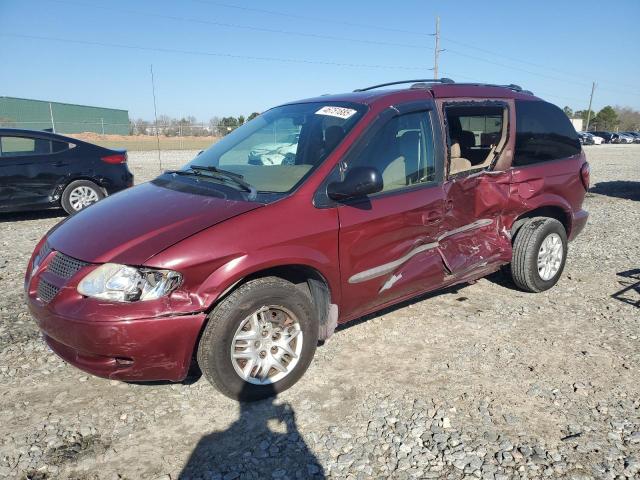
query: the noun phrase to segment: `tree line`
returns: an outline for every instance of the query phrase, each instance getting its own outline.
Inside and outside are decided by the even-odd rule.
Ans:
[[[611,106],[605,106],[598,112],[586,110],[579,110],[575,111],[567,105],[563,109],[568,118],[578,118],[583,120],[583,124],[586,128],[587,117],[589,117],[589,130],[618,131],[640,131],[640,111],[634,109],[629,107]]]
[[[193,116],[188,116],[180,118],[176,118],[165,115],[158,115],[157,128],[155,122],[139,118],[134,120],[130,120],[130,135],[154,135],[157,129],[157,133],[167,136],[222,136],[226,135],[238,127],[258,116],[259,112],[253,112],[246,117],[242,115],[236,117],[232,116],[222,117],[215,116],[210,118],[208,122],[200,122]]]

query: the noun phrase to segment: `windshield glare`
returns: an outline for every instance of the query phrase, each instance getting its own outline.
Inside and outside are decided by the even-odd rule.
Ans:
[[[197,156],[185,166],[212,166],[222,170],[242,175],[243,180],[262,193],[285,193],[291,191],[318,166],[324,161],[361,117],[365,109],[363,105],[340,102],[329,102],[286,105],[269,110],[237,129]]]

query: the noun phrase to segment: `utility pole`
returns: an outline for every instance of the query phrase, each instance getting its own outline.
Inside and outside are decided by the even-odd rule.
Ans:
[[[158,127],[157,111],[156,102],[155,87],[154,78],[153,67],[152,63],[150,67],[151,75],[152,89],[153,97],[154,111],[155,123],[155,127],[157,143],[157,148],[159,164],[160,171],[162,172],[162,166],[160,150],[159,132]]]
[[[596,84],[595,82],[596,81],[592,82],[592,86],[589,104],[587,118],[586,124],[585,131],[588,131],[590,120],[592,104],[593,97]]]
[[[438,15],[436,18],[435,48],[434,53],[434,66],[433,71],[434,75],[434,79],[439,79],[438,72],[438,64],[440,49],[440,18]]]
[[[51,102],[49,102],[49,106],[50,116],[52,128],[53,133],[56,133],[55,127],[54,118],[52,110],[52,106]]]

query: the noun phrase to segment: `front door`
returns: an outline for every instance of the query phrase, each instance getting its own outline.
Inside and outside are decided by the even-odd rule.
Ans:
[[[343,164],[344,169],[360,166],[374,167],[382,174],[383,191],[367,198],[338,205],[338,212],[340,225],[339,248],[342,285],[342,319],[351,319],[402,298],[442,285],[444,273],[443,264],[437,248],[437,239],[443,217],[444,199],[442,184],[442,156],[434,148],[434,113],[424,108],[420,111],[414,111],[385,119],[364,141],[365,145]]]
[[[53,172],[51,149],[51,140],[31,137],[3,136],[0,140],[0,196],[2,204],[0,208],[19,208],[27,206],[47,205],[51,202],[50,196],[57,177]]]

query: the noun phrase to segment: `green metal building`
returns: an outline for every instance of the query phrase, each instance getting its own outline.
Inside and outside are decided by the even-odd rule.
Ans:
[[[57,134],[91,132],[102,134],[110,134],[129,135],[129,119],[127,110],[115,109],[27,99],[0,96],[0,127],[20,128],[38,130],[53,129]]]

